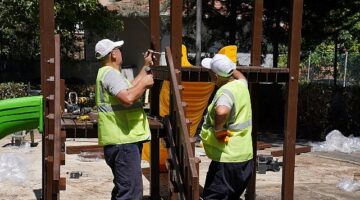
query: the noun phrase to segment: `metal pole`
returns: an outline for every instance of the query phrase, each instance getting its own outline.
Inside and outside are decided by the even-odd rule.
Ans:
[[[346,82],[347,68],[348,54],[347,50],[345,53],[345,60],[344,69],[345,67],[344,72],[344,78],[343,87],[346,87]]]
[[[196,9],[197,7],[196,14],[196,66],[200,66],[201,58],[201,34],[202,16],[202,0],[197,0],[196,4],[197,2]]]
[[[311,58],[311,52],[310,50],[308,61],[308,65],[307,78],[307,80],[308,84],[310,82],[309,78],[310,76],[310,72]]]

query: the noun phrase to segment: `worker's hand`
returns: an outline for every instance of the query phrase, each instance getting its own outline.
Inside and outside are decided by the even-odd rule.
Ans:
[[[229,134],[227,130],[217,130],[219,131],[215,131],[215,136],[220,143],[227,143],[229,140],[230,139]]]
[[[146,74],[141,81],[142,81],[142,82],[145,86],[147,88],[153,87],[152,86],[154,83],[153,75],[150,73],[151,74]]]
[[[144,65],[147,66],[152,66],[154,65],[153,58],[154,60],[153,50],[149,50],[151,49],[147,50],[148,51],[144,53]]]

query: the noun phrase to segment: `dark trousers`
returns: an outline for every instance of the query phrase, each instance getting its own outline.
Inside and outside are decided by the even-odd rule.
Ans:
[[[241,195],[246,188],[251,177],[253,169],[253,160],[249,160],[249,161],[237,163],[224,163],[213,161],[210,164],[206,179],[202,197],[205,200],[239,200]]]
[[[111,200],[141,200],[143,195],[142,173],[141,168],[141,157],[142,143],[130,143],[132,144],[110,145],[104,147],[104,155],[106,163],[110,166],[114,177],[113,181],[115,185],[112,192]]]

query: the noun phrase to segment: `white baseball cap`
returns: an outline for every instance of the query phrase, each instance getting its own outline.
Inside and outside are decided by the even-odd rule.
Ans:
[[[213,72],[222,77],[227,77],[231,76],[236,67],[235,63],[234,63],[225,55],[221,54],[217,54],[212,58],[206,58],[201,61],[201,64],[204,68],[211,69]]]
[[[114,48],[119,47],[121,47],[124,43],[124,41],[123,40],[114,42],[108,39],[101,39],[95,46],[95,55],[97,59],[100,59],[104,57],[111,52]]]

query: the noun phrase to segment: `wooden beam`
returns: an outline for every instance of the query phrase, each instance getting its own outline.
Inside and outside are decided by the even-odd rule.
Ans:
[[[295,154],[298,155],[298,154],[311,152],[311,147],[309,146],[303,146],[301,147],[296,147],[295,150]],[[281,150],[274,150],[276,151],[271,151],[271,155],[275,157],[279,157],[284,155],[283,152],[285,151]]]
[[[252,119],[253,123],[252,128],[252,133],[253,155],[253,172],[246,190],[246,196],[248,200],[254,200],[256,197],[256,166],[256,158],[258,146],[257,141],[258,124],[259,120],[259,107],[260,103],[259,92],[259,84],[257,83],[251,83],[253,84],[249,84],[249,91],[251,96],[252,114]]]
[[[268,143],[266,143],[258,141],[257,144],[257,150],[262,150],[267,148],[271,148],[272,146],[272,144]]]
[[[103,147],[102,147],[98,145],[78,145],[80,146],[76,145],[78,146],[67,146],[66,149],[66,154],[79,154],[81,152],[86,152],[84,151],[91,152],[103,152]]]
[[[295,151],[297,116],[298,88],[299,65],[300,61],[300,54],[301,34],[302,20],[303,0],[292,0],[291,8],[290,31],[291,29],[290,36],[288,46],[289,46],[288,61],[289,75],[289,79],[287,87],[287,97],[285,119],[285,125],[284,132],[285,136],[284,143],[284,158],[283,163],[286,163],[283,167],[282,182],[282,190],[281,196],[283,200],[292,200],[294,197],[294,178],[295,156]]]
[[[171,31],[170,44],[173,61],[174,67],[175,69],[179,69],[181,65],[181,55],[182,35],[182,18],[183,4],[183,0],[171,0]]]
[[[262,26],[263,6],[263,0],[255,0],[254,3],[253,19],[252,28],[252,39],[251,58],[251,65],[258,66],[262,65],[261,64],[261,51],[262,31]]]
[[[248,80],[249,83],[269,82],[276,83],[284,83],[288,82],[289,78],[289,69],[285,68],[267,68],[256,66],[251,66],[249,67],[237,67],[237,69],[241,71]],[[210,77],[207,70],[203,68],[197,67],[180,67],[181,75],[181,81],[189,81],[198,82],[196,81],[205,82],[211,82]],[[156,80],[169,80],[168,68],[164,66],[156,66],[151,69]]]
[[[150,39],[151,41],[150,48],[156,51],[160,52],[160,5],[159,0],[149,0],[149,4],[150,26]],[[156,54],[156,60],[154,63],[155,65],[159,65],[160,55]]]
[[[149,4],[150,26],[150,48],[154,50],[159,52],[161,51],[160,40],[160,4],[159,0],[149,0]],[[158,80],[154,84],[150,91],[150,115],[155,116],[159,116],[159,95],[161,86]],[[155,55],[156,59],[154,63],[155,65],[159,65],[160,57],[161,56],[157,54]]]

